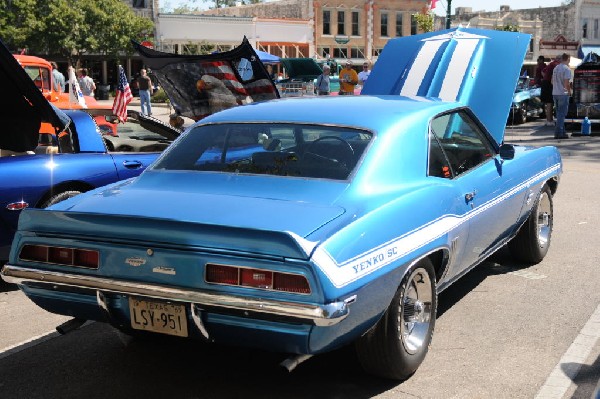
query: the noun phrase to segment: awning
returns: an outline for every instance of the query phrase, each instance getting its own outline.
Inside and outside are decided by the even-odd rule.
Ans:
[[[280,57],[270,54],[270,53],[259,50],[255,50],[255,51],[259,58],[261,62],[266,63],[276,63],[280,62]]]
[[[600,55],[600,45],[583,45],[579,48],[578,53],[578,57],[582,59],[586,57],[585,56],[591,52],[593,52]]]

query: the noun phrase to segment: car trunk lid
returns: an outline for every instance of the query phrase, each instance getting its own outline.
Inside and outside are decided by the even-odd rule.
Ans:
[[[434,32],[391,40],[386,45],[362,91],[362,94],[377,95],[391,94],[409,96],[437,97],[445,101],[461,103],[470,107],[486,127],[498,144],[502,143],[507,119],[514,91],[530,40],[530,35],[521,33],[463,28],[455,28],[449,30]]]

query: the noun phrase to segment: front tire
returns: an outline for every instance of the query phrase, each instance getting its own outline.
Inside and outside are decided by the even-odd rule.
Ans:
[[[437,305],[437,294],[435,286],[435,275],[433,265],[429,259],[423,259],[416,264],[408,271],[384,315],[373,328],[356,341],[356,350],[360,363],[366,372],[380,377],[398,380],[406,380],[416,371],[426,356],[432,337],[435,324]]]
[[[536,264],[542,261],[549,249],[553,227],[553,200],[551,191],[548,185],[544,185],[528,218],[514,238],[509,243],[509,248],[514,258],[519,261],[531,264]]]

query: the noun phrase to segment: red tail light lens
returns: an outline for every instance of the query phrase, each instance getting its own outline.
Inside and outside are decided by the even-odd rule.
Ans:
[[[99,255],[98,251],[87,250],[75,249],[74,252],[74,265],[85,267],[94,268],[98,268],[99,262]]]
[[[54,247],[50,247],[49,250],[48,262],[52,263],[68,265],[73,265],[73,249],[67,248]]]
[[[48,262],[48,252],[49,248],[45,246],[33,245],[26,245],[21,249],[20,256],[20,260],[25,260],[43,262]]]
[[[221,265],[207,264],[206,267],[206,274],[205,278],[207,282],[212,283],[224,284],[231,285],[238,285],[238,273],[239,269],[236,267],[225,266]]]
[[[268,270],[230,266],[210,264],[207,264],[205,270],[205,278],[206,282],[211,283],[238,286],[303,294],[310,294],[311,290],[308,281],[304,276],[297,274],[273,272]]]
[[[306,294],[310,294],[310,287],[306,278],[300,275],[279,273],[275,273],[273,287],[274,290],[290,292]]]
[[[268,289],[272,289],[273,279],[273,273],[268,271],[256,269],[241,269],[241,285],[250,287]]]
[[[31,261],[49,263],[68,266],[72,266],[90,268],[99,268],[99,251],[75,248],[56,247],[39,245],[24,245],[19,255],[19,259],[26,261]]]

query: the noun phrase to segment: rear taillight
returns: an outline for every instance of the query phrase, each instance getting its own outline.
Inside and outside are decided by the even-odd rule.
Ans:
[[[269,289],[273,289],[273,272],[257,269],[240,269],[241,274],[240,285],[257,288]]]
[[[310,293],[310,288],[308,282],[304,276],[297,275],[291,274],[275,273],[273,287],[274,290],[288,292],[301,293],[305,294]]]
[[[238,268],[231,267],[227,266],[208,264],[206,267],[206,274],[205,278],[207,282],[231,285],[238,285],[239,281],[239,272]]]
[[[209,283],[248,287],[269,290],[306,294],[310,294],[310,286],[305,276],[295,274],[275,272],[268,270],[247,268],[212,264],[207,264],[205,271],[205,280]]]
[[[23,246],[19,255],[19,259],[25,261],[31,261],[78,267],[93,268],[97,269],[99,266],[99,251],[76,248],[57,247],[41,245],[28,245]]]

